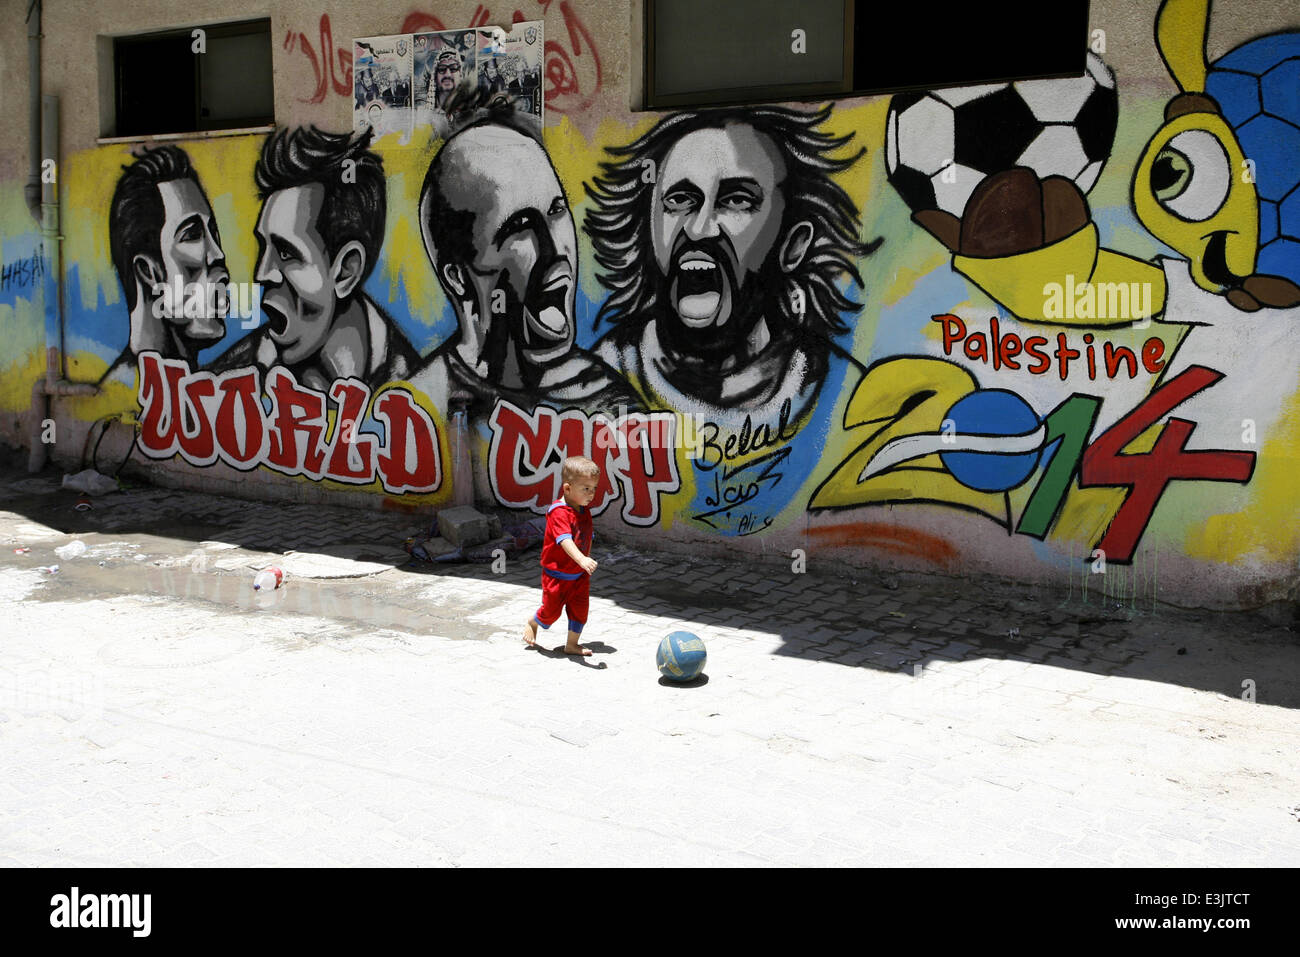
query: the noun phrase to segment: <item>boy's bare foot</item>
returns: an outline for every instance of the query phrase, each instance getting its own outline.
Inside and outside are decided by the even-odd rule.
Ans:
[[[523,637],[526,646],[531,647],[536,647],[536,625],[531,619],[525,626]]]
[[[566,644],[563,651],[567,654],[579,656],[592,656],[591,650],[584,646],[576,644]]]

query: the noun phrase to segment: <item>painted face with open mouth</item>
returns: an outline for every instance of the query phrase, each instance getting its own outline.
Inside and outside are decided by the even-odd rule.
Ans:
[[[554,256],[547,264],[539,263],[523,279],[513,269],[497,273],[488,302],[499,301],[504,294],[504,322],[496,327],[496,335],[506,335],[507,329],[529,360],[544,362],[569,350],[574,336],[573,308],[575,271],[571,262],[564,257]]]
[[[669,277],[669,300],[681,321],[691,329],[725,325],[730,317],[739,290],[736,272],[735,253],[725,239],[691,242],[682,233],[679,237],[679,247],[673,259]]]
[[[761,272],[777,245],[785,202],[780,187],[786,173],[784,162],[772,140],[747,125],[731,123],[720,128],[699,130],[686,134],[667,152],[657,175],[653,199],[651,236],[670,312],[689,330],[721,329],[738,321],[734,316],[753,313],[760,306],[742,302],[752,278]]]
[[[577,266],[576,232],[566,196],[543,148],[525,134],[510,129],[487,126],[458,135],[445,148],[443,160],[449,170],[442,187],[449,205],[473,215],[468,245],[472,251],[463,266],[456,268],[454,295],[462,300],[464,310],[482,324],[484,341],[500,345],[486,349],[491,355],[505,355],[503,343],[512,340],[526,363],[544,364],[566,353],[573,346]]]
[[[316,225],[323,204],[324,188],[319,182],[273,192],[265,201],[256,231],[261,248],[255,278],[262,288],[262,308],[271,338],[286,365],[299,363],[318,352],[329,334],[337,309],[328,253]]]
[[[574,274],[572,266],[566,259],[558,257],[544,268],[540,265],[530,273],[523,309],[523,345],[529,349],[548,349],[560,343],[567,344],[573,334],[569,305],[572,299]]]

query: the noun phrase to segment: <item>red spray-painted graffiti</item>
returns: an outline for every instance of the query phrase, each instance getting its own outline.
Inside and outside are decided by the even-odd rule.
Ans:
[[[489,421],[492,431],[488,471],[496,500],[513,508],[532,508],[541,512],[561,495],[563,460],[569,456],[588,456],[602,469],[591,511],[599,515],[621,491],[624,499],[621,517],[631,525],[650,526],[658,522],[660,496],[676,492],[681,486],[674,454],[676,423],[673,413],[631,414],[614,420],[573,410],[559,412],[543,405],[529,413],[504,400],[499,400]]]
[[[553,38],[546,41],[544,70],[548,85],[545,92],[546,107],[562,113],[574,113],[588,108],[594,101],[600,90],[602,82],[602,67],[599,53],[588,29],[567,0],[561,0],[559,7],[567,34],[568,47]],[[538,0],[543,10],[547,11],[553,0]]]
[[[289,30],[283,43],[284,49],[291,52],[296,48],[301,50],[311,63],[315,85],[312,96],[299,98],[300,102],[311,103],[323,103],[331,88],[339,96],[352,97],[352,52],[349,46],[334,46],[329,14],[322,14],[319,22],[320,44],[319,56],[305,33]]]
[[[944,314],[931,319],[943,325],[942,344],[945,356],[951,356],[958,344],[968,360],[991,365],[995,372],[1003,367],[1019,371],[1022,362],[1033,360],[1024,370],[1035,375],[1047,374],[1055,364],[1059,380],[1066,381],[1073,361],[1085,356],[1087,377],[1092,382],[1101,374],[1110,379],[1118,378],[1124,370],[1131,380],[1139,375],[1139,355],[1131,348],[1105,341],[1100,344],[1100,364],[1094,345],[1096,337],[1090,332],[1083,333],[1080,348],[1070,348],[1068,335],[1057,333],[1055,350],[1048,353],[1049,339],[1040,335],[1022,338],[1014,333],[1001,333],[998,317],[989,318],[989,333],[976,332],[968,333],[966,322],[956,315]],[[1165,365],[1163,341],[1157,336],[1147,337],[1140,351],[1141,367],[1150,375],[1158,374]]]
[[[326,394],[300,385],[289,371],[275,367],[267,376],[268,413],[261,403],[260,373],[255,367],[216,374],[205,371],[191,372],[188,363],[147,352],[139,356],[140,449],[150,458],[165,459],[177,454],[194,466],[208,466],[219,460],[244,472],[261,465],[286,475],[303,475],[313,480],[329,479],[350,484],[368,484],[379,478],[388,493],[435,492],[441,482],[438,428],[431,417],[404,388],[385,389],[373,403],[372,414],[386,426],[383,444],[378,435],[358,429],[371,402],[371,390],[357,378],[333,381],[328,397],[339,411],[330,436]]]

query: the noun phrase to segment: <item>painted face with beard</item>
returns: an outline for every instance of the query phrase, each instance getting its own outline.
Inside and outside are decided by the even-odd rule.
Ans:
[[[682,137],[666,155],[657,174],[653,193],[651,233],[655,260],[659,268],[659,301],[666,306],[656,325],[661,343],[680,354],[714,356],[737,349],[770,304],[770,297],[781,293],[776,252],[785,206],[781,188],[787,169],[773,141],[748,126],[732,123],[723,128],[698,130]]]
[[[471,242],[475,257],[468,263],[445,263],[439,276],[462,316],[471,311],[489,367],[499,372],[510,353],[511,342],[522,366],[545,364],[567,353],[573,345],[577,260],[576,231],[564,192],[543,148],[525,135],[504,127],[487,126],[468,130],[447,143],[441,189],[449,206],[474,214]]]

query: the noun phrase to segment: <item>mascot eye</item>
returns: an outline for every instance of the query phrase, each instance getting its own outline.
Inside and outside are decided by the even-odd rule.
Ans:
[[[1174,136],[1153,161],[1150,173],[1150,185],[1152,193],[1161,206],[1181,219],[1199,222],[1210,218],[1221,209],[1231,188],[1232,178],[1228,155],[1217,137],[1205,130],[1188,130]]]
[[[1191,164],[1184,155],[1166,146],[1158,155],[1153,163],[1151,171],[1151,184],[1153,193],[1160,202],[1166,203],[1183,193],[1191,177]]]

